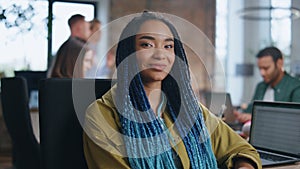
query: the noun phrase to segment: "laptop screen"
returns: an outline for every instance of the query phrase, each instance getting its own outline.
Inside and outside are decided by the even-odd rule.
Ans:
[[[225,122],[228,124],[232,124],[236,123],[236,119],[233,113],[233,106],[231,100],[230,94],[229,93],[221,92],[207,92],[204,94],[205,102],[205,106],[214,114],[219,117],[223,115],[225,118]]]
[[[217,92],[206,92],[204,95],[205,101],[205,105],[210,111],[216,115],[219,115],[220,112],[224,113],[227,111],[232,111],[232,106],[230,97],[229,93]]]
[[[255,101],[253,106],[252,119],[250,139],[250,143],[255,147],[260,148],[297,155],[300,156],[300,104],[295,103],[273,102],[259,102]]]

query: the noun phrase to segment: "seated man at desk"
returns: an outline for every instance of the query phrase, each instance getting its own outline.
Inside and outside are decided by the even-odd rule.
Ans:
[[[235,111],[235,114],[238,121],[242,123],[246,123],[248,125],[244,125],[245,131],[244,129],[244,134],[248,135],[250,124],[253,100],[275,101],[296,102],[300,102],[300,80],[293,77],[284,71],[284,61],[282,53],[278,48],[274,47],[266,47],[260,51],[256,56],[257,60],[257,65],[259,69],[261,75],[263,79],[263,81],[257,84],[255,92],[251,102],[248,106],[244,113]]]

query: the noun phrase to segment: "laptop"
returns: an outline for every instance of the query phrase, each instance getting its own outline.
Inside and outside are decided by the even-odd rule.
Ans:
[[[205,103],[206,107],[214,114],[218,117],[224,117],[224,120],[227,124],[232,125],[237,123],[236,119],[233,112],[234,109],[232,103],[231,98],[229,93],[223,92],[206,92],[204,95]]]
[[[262,166],[271,166],[275,165],[293,163],[300,160],[300,103],[280,102],[274,102],[254,101],[253,105],[252,116],[252,121],[249,140],[250,144],[256,148],[260,155],[262,162]]]

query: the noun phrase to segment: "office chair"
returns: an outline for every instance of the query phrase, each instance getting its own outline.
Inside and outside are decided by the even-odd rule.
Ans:
[[[21,77],[16,77],[12,78],[1,78],[1,97],[2,101],[3,115],[6,126],[11,138],[13,147],[13,162],[16,169],[40,169],[40,149],[39,144],[36,139],[34,135],[30,116],[30,112],[28,102],[28,96],[26,80]]]
[[[64,169],[68,168],[77,169],[88,169],[84,156],[83,147],[83,130],[81,126],[84,116],[86,108],[97,98],[101,97],[106,92],[111,88],[111,80],[99,79],[95,80],[91,79],[79,79],[75,80],[71,79],[53,78],[41,80],[39,90],[39,102],[40,124],[40,137],[42,160],[42,169]],[[76,103],[73,94],[76,94],[83,98],[82,101]],[[95,90],[93,90],[94,97],[87,97],[92,94],[87,91],[93,87],[95,84]]]
[[[46,78],[47,76],[47,71],[14,71],[15,76],[18,77],[23,77],[25,78],[27,82],[28,94],[30,95],[32,91],[37,90],[38,90],[38,84],[40,80]]]

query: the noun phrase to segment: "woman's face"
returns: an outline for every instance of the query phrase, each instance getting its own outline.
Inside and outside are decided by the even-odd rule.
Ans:
[[[99,23],[95,23],[95,24],[91,30],[91,37],[90,41],[93,42],[98,43],[100,41],[101,37],[101,24]]]
[[[168,26],[162,22],[157,20],[150,20],[143,23],[140,28],[136,36],[136,56],[141,73],[143,82],[148,82],[161,81],[166,78],[172,67],[174,63],[175,58],[174,45],[174,38]]]
[[[93,57],[93,52],[92,50],[88,50],[85,54],[83,59],[83,63],[82,68],[83,66],[83,71],[84,75],[90,68],[91,70],[91,68],[93,64],[93,59],[94,55]]]

